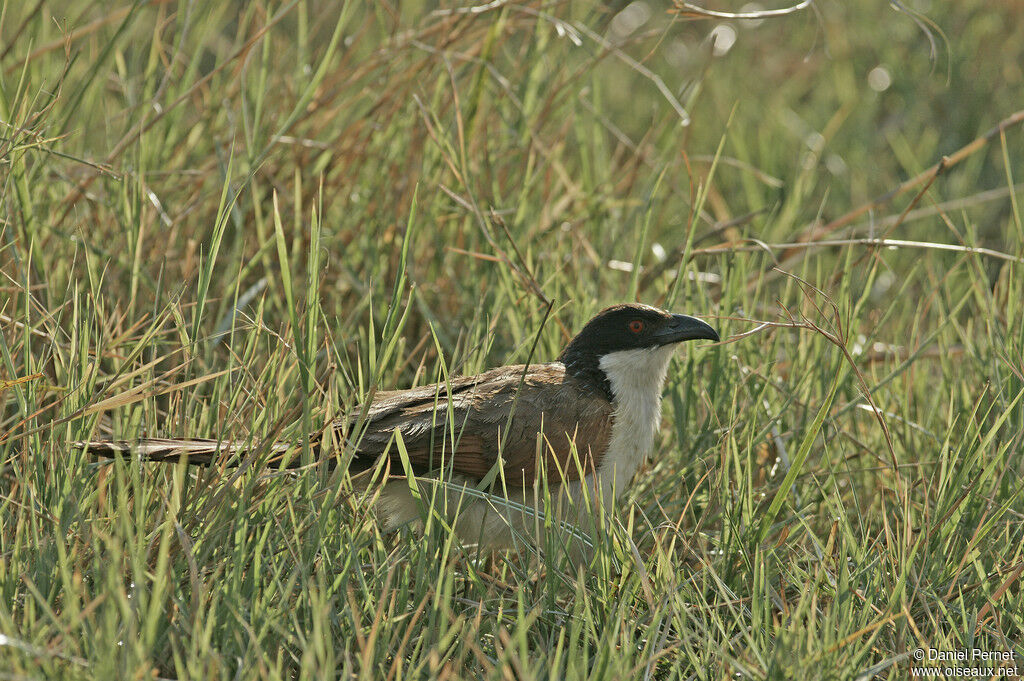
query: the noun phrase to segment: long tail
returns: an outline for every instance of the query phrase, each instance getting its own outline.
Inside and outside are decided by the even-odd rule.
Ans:
[[[301,465],[297,444],[284,442],[275,443],[268,446],[264,444],[206,439],[187,439],[148,438],[134,441],[82,441],[73,443],[77,448],[81,448],[94,455],[109,458],[138,456],[145,460],[164,462],[176,462],[184,458],[192,465],[209,465],[223,460],[227,465],[239,465],[248,453],[269,453],[269,458],[262,462],[268,468],[278,467],[284,458],[291,455],[285,467],[296,468]]]

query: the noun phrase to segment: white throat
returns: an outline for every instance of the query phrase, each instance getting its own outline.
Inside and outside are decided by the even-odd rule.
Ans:
[[[612,352],[601,357],[599,365],[607,377],[616,403],[612,433],[608,448],[600,467],[600,476],[613,487],[612,496],[617,496],[623,490],[651,449],[660,421],[661,394],[669,362],[677,344],[670,344],[659,347]]]

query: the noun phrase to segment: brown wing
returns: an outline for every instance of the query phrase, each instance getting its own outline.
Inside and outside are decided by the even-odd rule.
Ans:
[[[471,477],[482,478],[492,469],[501,450],[506,485],[530,486],[543,466],[551,483],[575,480],[597,468],[610,440],[613,408],[608,401],[565,374],[563,365],[555,363],[531,366],[522,382],[524,366],[503,367],[480,375],[452,380],[450,388],[443,384],[406,391],[379,394],[367,410],[367,420],[351,469],[356,471],[372,468],[386,452],[392,471],[401,474],[403,470],[397,446],[392,442],[395,429],[400,430],[413,470],[419,474],[446,468]],[[571,455],[575,443],[578,460]]]

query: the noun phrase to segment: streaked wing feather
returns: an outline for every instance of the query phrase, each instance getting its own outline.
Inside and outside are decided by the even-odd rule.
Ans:
[[[399,429],[411,464],[417,475],[444,468],[475,478],[483,478],[493,467],[504,435],[503,459],[506,485],[531,486],[541,466],[552,483],[578,479],[597,468],[611,434],[612,406],[602,397],[567,377],[563,366],[559,364],[532,365],[523,379],[524,366],[505,367],[451,382],[451,393],[444,384],[403,392],[381,394],[367,410],[367,421],[351,468],[362,471],[375,465],[386,452],[393,472],[401,475],[402,467],[393,439],[394,430]],[[580,465],[572,457],[575,442]],[[509,423],[508,414],[514,407],[514,415]],[[543,433],[543,438],[538,444],[538,433]]]

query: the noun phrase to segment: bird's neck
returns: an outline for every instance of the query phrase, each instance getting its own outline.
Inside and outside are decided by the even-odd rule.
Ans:
[[[602,395],[610,402],[614,402],[615,398],[610,381],[604,370],[600,367],[599,359],[591,353],[577,351],[570,345],[556,360],[565,366],[567,374],[587,385],[592,389]]]
[[[672,358],[672,351],[676,349],[676,345],[662,345],[655,347],[650,347],[633,350],[620,350],[603,355],[598,361],[597,365],[608,381],[615,402],[650,400],[660,401],[666,375],[669,370],[669,362]]]
[[[602,465],[602,475],[613,479],[613,485],[618,491],[623,489],[650,451],[660,422],[661,393],[674,346],[668,345],[661,347],[613,352],[603,356],[597,364],[609,383],[615,407],[612,435]]]
[[[653,403],[656,408],[660,405],[660,397],[675,344],[612,352],[599,357],[591,353],[576,352],[570,346],[556,360],[564,365],[568,374],[602,393],[609,401],[619,406],[624,402],[639,404]]]
[[[603,355],[598,362],[598,367],[604,375],[618,411],[654,411],[650,416],[656,419],[660,404],[662,391],[674,345],[666,345],[658,347],[618,351]]]

